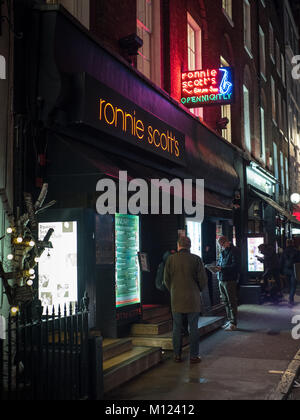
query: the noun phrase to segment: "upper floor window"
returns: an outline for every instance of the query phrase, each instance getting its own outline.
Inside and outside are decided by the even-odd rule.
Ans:
[[[265,35],[261,27],[259,29],[260,48],[260,71],[262,75],[266,78],[266,64],[265,45]]]
[[[0,79],[4,80],[5,78],[6,80],[6,61],[4,56],[0,55]]]
[[[275,86],[275,82],[272,76],[271,77],[271,92],[272,110],[272,118],[275,124],[276,124],[276,97]]]
[[[250,4],[248,0],[244,0],[244,45],[247,52],[251,54],[252,47],[251,44],[251,8]]]
[[[286,84],[286,80],[285,67],[285,62],[283,54],[281,54],[281,72],[282,80],[284,85]]]
[[[278,74],[281,75],[281,56],[280,47],[278,42],[277,39],[275,42],[276,46],[276,66]]]
[[[251,134],[250,113],[250,97],[248,88],[244,85],[243,88],[243,95],[244,115],[244,130],[245,144],[246,150],[248,150],[251,154]]]
[[[160,0],[137,0],[137,34],[143,41],[143,47],[139,49],[137,61],[137,66],[138,70],[155,83],[160,86],[161,84],[160,51]]]
[[[228,18],[232,24],[232,0],[222,0],[222,7],[223,11]]]
[[[266,128],[265,115],[265,111],[263,107],[260,108],[261,118],[261,125],[262,129],[261,136],[261,157],[264,162],[266,162]]]
[[[270,56],[273,62],[275,63],[275,54],[274,37],[274,32],[272,24],[270,22],[269,31],[269,48]]]
[[[81,24],[85,26],[88,30],[90,27],[90,1],[88,0],[60,0],[59,3],[63,5],[71,14],[79,20]]]
[[[230,105],[225,105],[221,106],[221,114],[222,118],[226,118],[230,121],[229,122],[226,129],[222,130],[222,137],[226,139],[227,141],[231,143],[232,141],[232,120],[231,109],[231,105],[229,104]],[[230,66],[228,62],[221,56],[221,60],[220,61],[221,67],[228,67]]]
[[[200,27],[188,12],[187,17],[187,33],[188,37],[187,41],[188,53],[188,69],[192,71],[195,70],[202,70],[202,32]],[[203,108],[197,108],[189,110],[197,116],[203,119]]]

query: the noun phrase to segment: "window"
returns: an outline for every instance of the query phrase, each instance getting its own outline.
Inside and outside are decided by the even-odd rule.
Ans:
[[[265,112],[263,107],[262,106],[260,110],[261,112],[261,151],[261,157],[264,162],[266,162],[266,135],[265,116]]]
[[[248,0],[244,0],[244,44],[245,48],[250,55],[251,55],[251,12],[251,7]]]
[[[222,8],[225,15],[230,19],[230,20],[232,24],[232,0],[222,0]]]
[[[269,31],[269,46],[270,56],[273,62],[275,63],[275,57],[274,36],[274,32],[272,24],[270,22]]]
[[[229,122],[226,129],[224,130],[222,130],[222,137],[226,139],[227,141],[231,143],[232,141],[232,124],[231,119],[232,121],[231,110],[231,105],[224,105],[222,106],[221,107],[221,117],[224,118],[228,118]],[[220,63],[222,68],[223,67],[230,67],[230,64],[221,56]]]
[[[265,79],[266,73],[266,64],[265,45],[265,35],[261,27],[259,28],[260,42],[260,71],[261,73],[264,77]]]
[[[278,162],[278,152],[277,145],[274,141],[273,144],[273,151],[274,167],[274,175],[277,180],[279,179],[279,175]]]
[[[139,49],[137,61],[137,69],[143,74],[159,86],[161,85],[160,47],[161,43],[160,36],[160,4],[159,0],[137,0],[137,34],[143,41],[143,47]]]
[[[90,27],[90,1],[84,0],[60,0],[59,3],[63,5],[71,14],[79,20],[81,24],[85,26],[88,30]]]
[[[243,89],[244,117],[244,128],[245,144],[246,150],[250,151],[251,153],[251,135],[250,114],[250,102],[249,91],[245,85],[244,84]]]
[[[275,83],[273,77],[271,77],[271,92],[272,110],[272,118],[274,123],[276,124],[276,100],[275,87]]]
[[[189,13],[187,15],[187,30],[188,38],[187,42],[188,48],[188,70],[198,70],[202,69],[202,34],[200,26],[198,25]],[[203,119],[203,108],[189,109],[193,114]]]
[[[282,108],[283,124],[283,131],[285,135],[286,137],[287,135],[287,122],[286,107],[286,103],[284,99],[282,102]]]
[[[5,80],[6,78],[6,61],[4,56],[0,55],[0,79]]]
[[[281,56],[280,47],[278,42],[277,39],[275,42],[276,46],[276,66],[278,74],[281,75]]]
[[[281,177],[281,183],[284,188],[285,186],[285,170],[284,163],[283,152],[280,151],[280,161]]]
[[[284,86],[286,83],[285,68],[285,62],[283,54],[281,54],[281,71],[282,79]]]
[[[283,127],[282,120],[282,104],[281,93],[278,89],[277,101],[278,105],[277,107],[278,111],[278,127],[281,131]]]
[[[289,168],[288,159],[289,158],[285,157],[285,169],[286,185],[286,190],[288,193],[289,189]]]

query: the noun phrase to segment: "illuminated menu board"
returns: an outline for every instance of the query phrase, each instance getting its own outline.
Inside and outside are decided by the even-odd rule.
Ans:
[[[196,255],[202,258],[202,242],[201,244],[202,236],[202,232],[201,228],[202,226],[200,222],[187,221],[187,235],[191,240],[191,253]]]
[[[119,308],[140,303],[140,273],[138,257],[138,252],[140,251],[139,230],[139,217],[137,216],[116,214],[115,219],[116,260],[116,307]]]
[[[73,309],[77,300],[77,283],[78,279],[77,264],[77,222],[69,221],[70,222],[39,223],[39,238],[42,240],[50,228],[55,229],[51,239],[53,249],[46,250],[41,257],[38,265],[39,279],[39,295],[45,314],[47,306],[50,314],[54,305],[56,314],[57,314],[59,304],[63,312],[65,303],[68,309],[71,302]]]
[[[203,70],[190,71],[182,73],[181,82],[181,103],[188,108],[192,108],[203,107],[209,105],[224,105],[232,103],[234,100],[234,86],[233,69],[229,67],[222,67],[222,68]]]
[[[263,256],[259,251],[258,246],[264,243],[264,237],[251,237],[253,238],[248,238],[248,272],[264,272],[264,264],[257,259],[256,256],[263,257]]]

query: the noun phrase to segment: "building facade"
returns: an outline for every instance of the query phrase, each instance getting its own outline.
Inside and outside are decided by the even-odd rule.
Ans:
[[[55,249],[48,253],[39,293],[45,307],[66,299],[72,303],[81,299],[86,289],[90,295],[92,325],[108,336],[117,336],[119,329],[139,318],[144,305],[166,303],[166,298],[155,289],[155,273],[164,252],[175,248],[179,233],[185,231],[194,238],[194,248],[200,255],[207,246],[212,250],[212,260],[216,260],[219,251],[216,242],[219,236],[225,234],[240,247],[242,258],[241,281],[245,286],[262,274],[254,256],[261,241],[277,244],[277,249],[284,247],[286,238],[291,237],[291,226],[296,223],[290,212],[289,198],[291,187],[297,184],[297,172],[291,169],[290,161],[296,167],[297,156],[290,154],[291,136],[288,104],[292,101],[297,110],[296,98],[286,94],[289,78],[286,62],[286,42],[282,28],[286,23],[281,4],[275,1],[226,0],[156,0],[100,1],[96,0],[24,1],[15,4],[15,30],[24,34],[16,43],[15,90],[14,112],[19,116],[17,128],[28,127],[22,139],[24,148],[17,155],[18,162],[28,162],[20,169],[25,181],[17,183],[15,206],[21,205],[21,190],[36,192],[46,180],[49,185],[50,198],[58,201],[56,209],[40,216],[41,229],[52,226],[59,230],[57,248],[61,247],[59,240],[70,234],[68,245],[63,246],[66,260],[64,278],[73,278],[73,284],[61,280],[51,288],[51,278],[61,278],[62,272],[47,273],[47,265],[51,260],[54,267]],[[205,216],[201,225],[182,214],[139,215],[125,220],[116,215],[103,217],[96,212],[98,182],[108,179],[120,186],[119,171],[126,171],[130,179],[143,179],[149,185],[150,179],[205,179]],[[216,69],[234,68],[234,102],[211,106],[188,108],[182,102],[182,73]],[[131,256],[132,267],[122,269],[122,239],[130,226],[137,241],[132,246],[150,259],[150,268],[140,273],[136,257]],[[219,303],[215,278],[211,304]],[[125,289],[131,281],[136,295],[129,298]],[[293,139],[297,138],[299,127],[297,117]],[[26,63],[25,71],[21,71],[20,63]],[[127,273],[135,272],[131,280]]]

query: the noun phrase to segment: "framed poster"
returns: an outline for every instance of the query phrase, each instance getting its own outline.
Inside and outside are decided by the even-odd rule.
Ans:
[[[253,273],[260,272],[264,272],[264,264],[261,262],[256,258],[257,256],[262,257],[264,256],[259,252],[258,246],[265,243],[265,238],[261,236],[257,236],[255,237],[248,237],[247,243],[248,245],[248,272]]]
[[[148,254],[147,253],[143,253],[139,252],[138,254],[139,260],[140,268],[142,272],[150,272],[150,267]]]
[[[59,304],[62,312],[66,303],[68,309],[71,303],[73,310],[78,298],[78,292],[77,288],[78,284],[77,256],[77,222],[72,221],[66,222],[49,222],[39,223],[39,238],[42,239],[51,227],[54,231],[51,240],[54,249],[46,250],[41,257],[38,265],[39,287],[39,295],[45,315],[47,307],[50,314],[54,305],[56,314],[57,314]]]
[[[120,308],[141,303],[141,299],[141,278],[138,254],[140,250],[140,241],[139,216],[115,214],[115,242],[116,264],[115,270],[116,284],[116,307]]]

